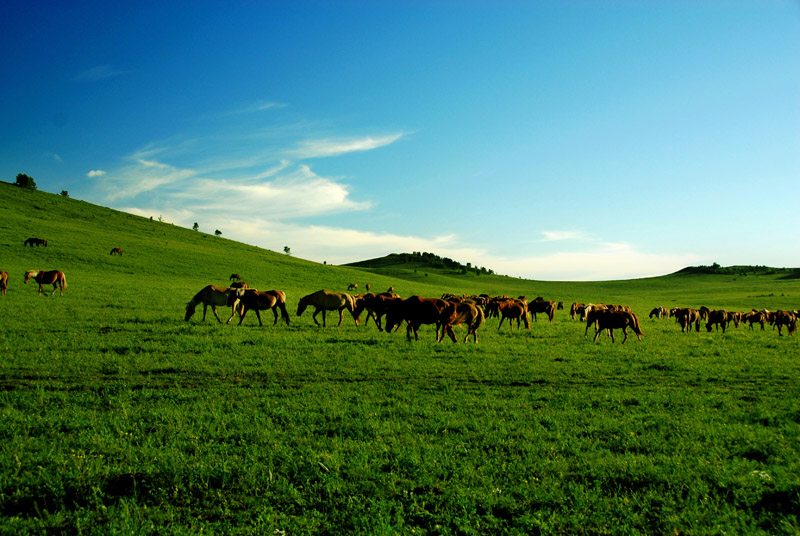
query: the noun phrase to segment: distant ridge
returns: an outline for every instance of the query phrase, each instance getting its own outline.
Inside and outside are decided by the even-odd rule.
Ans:
[[[415,252],[411,253],[394,253],[382,257],[349,263],[344,266],[350,266],[369,269],[376,269],[407,264],[414,264],[418,268],[429,268],[465,274],[470,273],[491,275],[495,274],[494,270],[483,267],[474,266],[470,263],[463,264],[459,262],[449,258],[439,256],[433,253],[423,252]]]
[[[693,266],[685,267],[671,275],[707,275],[711,274],[728,275],[738,275],[742,276],[751,275],[784,275],[783,279],[795,279],[800,278],[800,268],[778,268],[761,265],[736,265],[725,267],[715,263],[710,266],[706,265]]]

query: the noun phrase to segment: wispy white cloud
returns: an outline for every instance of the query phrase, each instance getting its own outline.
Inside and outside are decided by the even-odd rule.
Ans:
[[[539,231],[544,237],[543,241],[548,241],[546,242],[555,241],[572,240],[581,239],[585,238],[583,234],[578,232],[572,231]]]
[[[192,211],[208,214],[251,214],[274,220],[282,220],[367,209],[373,205],[368,202],[357,202],[352,200],[347,186],[330,179],[316,175],[307,165],[300,165],[295,169],[271,180],[254,181],[250,178],[246,181],[198,179],[179,192],[170,195],[170,199],[192,207]]]
[[[107,172],[103,170],[91,170],[85,175],[90,178],[101,177],[107,174]]]
[[[384,136],[342,139],[325,139],[307,140],[299,143],[296,148],[286,151],[287,156],[301,159],[305,159],[325,157],[332,157],[354,152],[366,151],[378,148],[392,144],[403,136],[403,133],[395,133]]]
[[[217,117],[222,117],[249,114],[270,110],[287,108],[287,104],[278,102],[262,101],[258,101],[256,102],[244,107],[226,111],[217,114]]]
[[[101,65],[86,70],[78,74],[74,78],[75,81],[85,81],[92,82],[110,78],[130,73],[129,71],[112,68],[110,65]]]

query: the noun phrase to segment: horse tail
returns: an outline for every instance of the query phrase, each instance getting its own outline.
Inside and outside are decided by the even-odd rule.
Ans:
[[[645,334],[641,331],[641,329],[638,317],[636,314],[631,312],[630,314],[632,319],[632,328],[637,335],[642,336]]]
[[[59,271],[59,281],[62,288],[62,289],[66,289],[67,288],[67,284],[66,280],[65,275],[64,273]]]
[[[483,308],[479,306],[474,306],[478,313],[477,318],[473,322],[473,328],[472,326],[473,331],[481,327],[485,322],[485,314]]]

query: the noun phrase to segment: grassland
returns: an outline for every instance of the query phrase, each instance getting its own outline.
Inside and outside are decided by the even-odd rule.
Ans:
[[[78,201],[0,184],[0,268],[12,274],[7,296],[0,297],[0,534],[798,534],[800,505],[800,338],[740,327],[724,333],[683,333],[670,321],[647,321],[646,314],[654,305],[794,309],[800,305],[800,281],[780,275],[689,274],[639,280],[591,283],[541,282],[485,275],[462,275],[406,266],[384,267],[379,271],[322,265]],[[260,328],[249,314],[244,326],[220,325],[212,318],[183,322],[185,302],[206,283],[224,284],[233,271],[258,288],[285,289],[291,310],[300,296],[321,288],[344,290],[349,282],[395,288],[401,295],[459,292],[543,296],[556,300],[626,302],[643,318],[644,341],[612,344],[606,336],[594,345],[583,338],[584,327],[559,310],[554,324],[535,323],[531,331],[497,331],[497,320],[481,328],[479,345],[435,343],[429,327],[417,343],[347,321],[340,327],[316,328],[307,313],[290,324]],[[36,288],[21,284],[24,270],[63,269],[69,282],[64,297],[37,297]],[[28,236],[48,238],[47,249],[21,246]],[[110,257],[111,247],[122,247],[123,257]]]

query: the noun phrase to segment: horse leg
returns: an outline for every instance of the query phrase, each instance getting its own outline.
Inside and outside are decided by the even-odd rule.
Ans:
[[[271,308],[274,315],[274,321],[273,325],[274,327],[277,323],[278,321],[278,316],[277,305]]]
[[[343,318],[344,308],[338,310],[340,319],[337,325],[337,327],[339,327],[343,321]],[[358,325],[357,323],[356,325]]]
[[[596,342],[600,334],[603,330],[598,327],[596,330],[595,337],[594,335],[593,342]]]
[[[260,316],[259,310],[257,307],[255,310],[259,322],[259,326],[263,326]]]
[[[218,323],[222,323],[222,322],[216,311],[216,306],[212,304],[211,306],[213,314],[218,321]]]
[[[230,317],[228,319],[225,324],[228,325],[233,318],[236,313],[235,309],[235,305],[231,307],[233,308],[232,309]]]
[[[501,317],[501,321],[498,327],[498,331],[499,331],[502,325],[503,321],[505,318],[506,317]]]
[[[57,283],[53,283],[53,289],[50,295],[48,296],[52,297],[57,289]],[[63,291],[62,289],[62,294],[60,295],[63,295]]]
[[[240,318],[238,325],[241,326],[247,311],[249,310],[247,309],[249,308],[245,307],[242,312]]]
[[[318,313],[320,312],[320,310],[315,308],[315,310],[312,316],[312,318],[317,326],[319,326],[320,325],[316,318]],[[323,323],[324,321],[324,312],[323,310]]]

